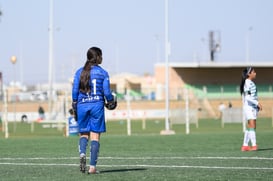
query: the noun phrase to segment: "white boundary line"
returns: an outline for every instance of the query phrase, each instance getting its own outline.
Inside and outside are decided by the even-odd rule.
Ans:
[[[210,166],[199,166],[181,165],[149,165],[141,164],[137,164],[135,165],[98,165],[98,167],[112,167],[110,168],[117,167],[132,167],[157,168],[168,168],[166,169],[175,168],[191,168],[208,169],[225,169],[244,170],[273,170],[273,166],[272,168],[270,167],[228,167]],[[80,166],[77,164],[60,164],[50,163],[46,164],[40,163],[0,163],[0,165],[7,165],[26,166]]]
[[[242,169],[249,170],[273,170],[273,167],[239,167],[241,166],[235,167],[214,166],[188,165],[148,165],[144,164],[120,165],[102,165],[98,164],[98,167],[106,167],[110,168],[117,167],[136,167],[157,168],[168,168],[166,169],[175,168],[189,168],[210,169],[223,169],[244,170]],[[273,158],[259,157],[101,157],[98,159],[111,160],[150,160],[155,159],[153,160],[166,159],[164,160],[171,159],[203,159],[218,160],[222,159],[225,160],[229,159],[236,160],[273,160]],[[0,162],[0,165],[5,165],[26,166],[80,166],[77,164],[67,164],[57,163],[20,163],[10,162],[2,163]],[[21,157],[13,158],[9,157],[7,158],[0,158],[0,161],[6,160],[59,160],[63,160],[80,159],[77,157],[57,157],[49,158],[43,157],[23,158],[19,158]]]
[[[113,160],[154,160],[159,160],[167,159],[165,160],[172,159],[179,159],[183,160],[190,159],[197,159],[220,160],[273,160],[273,158],[261,157],[99,157],[99,159],[104,160],[110,159]],[[0,158],[0,160],[64,160],[75,159],[79,159],[79,157],[53,157],[49,158],[45,157],[27,157],[25,158],[21,157],[17,157],[13,158],[11,157],[8,157],[4,158]]]

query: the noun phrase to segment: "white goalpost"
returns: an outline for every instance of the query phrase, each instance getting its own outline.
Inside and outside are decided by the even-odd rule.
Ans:
[[[130,97],[128,89],[126,91],[126,103],[127,107],[126,105],[127,109],[127,135],[130,136],[131,134],[131,119],[130,117],[131,113],[130,115],[131,110],[130,101],[131,101],[131,97]]]
[[[189,134],[190,132],[189,123],[190,125],[189,120],[189,102],[188,89],[186,88],[184,89],[185,101],[185,120],[186,124],[185,122],[186,128],[186,134]]]
[[[184,88],[183,91],[183,100],[185,101],[185,105],[184,107],[182,106],[178,108],[172,109],[169,110],[170,114],[170,121],[171,125],[180,124],[185,124],[185,132],[186,134],[190,134],[190,124],[195,124],[198,129],[198,110],[196,109],[190,109],[189,100],[190,102],[189,91],[187,88]]]
[[[8,114],[7,116],[8,112],[7,99],[7,90],[5,90],[3,91],[4,103],[4,114],[3,121],[4,127],[3,125],[3,130],[5,133],[5,138],[8,138],[9,137],[8,126],[8,118],[7,120]]]

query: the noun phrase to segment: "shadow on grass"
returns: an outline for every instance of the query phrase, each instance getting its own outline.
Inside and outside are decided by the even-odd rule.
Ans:
[[[148,169],[145,168],[134,168],[130,169],[119,169],[105,170],[100,171],[100,174],[109,173],[120,172],[124,172],[139,171],[143,171]]]
[[[273,150],[273,148],[260,148],[256,151],[268,151]]]

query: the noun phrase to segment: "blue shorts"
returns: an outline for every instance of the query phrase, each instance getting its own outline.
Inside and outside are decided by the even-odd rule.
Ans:
[[[104,109],[104,103],[103,101],[100,101],[96,102],[92,102],[94,103],[88,102],[78,104],[77,111],[79,130],[80,133],[94,132],[99,133],[106,132],[105,116]]]

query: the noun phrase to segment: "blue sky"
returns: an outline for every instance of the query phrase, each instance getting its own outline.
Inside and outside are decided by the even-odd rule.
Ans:
[[[89,47],[96,46],[102,48],[104,60],[102,65],[112,75],[118,72],[129,72],[137,74],[154,73],[154,63],[159,62],[164,62],[164,0],[54,0],[54,82],[67,82],[77,68],[83,65],[86,59],[86,52]],[[169,40],[171,44],[171,53],[169,57],[170,62],[209,62],[208,31],[214,31],[221,34],[221,51],[216,56],[215,62],[241,62],[246,61],[246,36],[249,35],[249,62],[273,62],[273,0],[169,0]],[[0,0],[0,8],[3,13],[0,22],[0,69],[4,77],[4,84],[14,80],[14,68],[16,73],[16,79],[27,84],[42,83],[47,83],[48,79],[49,5],[49,0]],[[18,61],[14,67],[11,63],[9,58],[13,55],[17,56]]]

